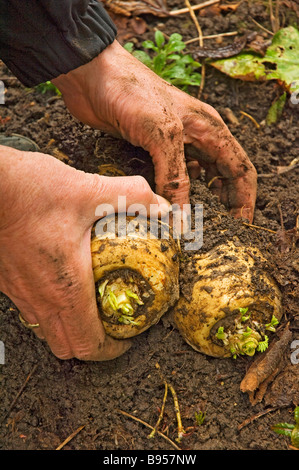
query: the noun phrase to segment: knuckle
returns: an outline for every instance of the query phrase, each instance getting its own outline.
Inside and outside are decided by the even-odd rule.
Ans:
[[[63,351],[56,351],[52,349],[53,354],[59,359],[62,360],[68,360],[73,358],[74,356],[71,351],[67,350]]]

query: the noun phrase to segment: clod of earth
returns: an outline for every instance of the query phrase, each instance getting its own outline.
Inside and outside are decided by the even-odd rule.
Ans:
[[[91,242],[91,248],[94,278],[100,315],[107,334],[116,338],[128,338],[141,333],[157,322],[166,311],[179,299],[179,243],[172,237],[170,227],[159,220],[153,222],[141,217],[124,217],[122,221],[119,215],[115,220],[114,216],[108,216],[101,220],[95,225]]]
[[[197,276],[192,287],[190,299],[182,295],[174,309],[174,319],[177,327],[184,338],[195,350],[214,357],[236,357],[240,355],[246,355],[253,356],[257,350],[262,352],[267,349],[270,336],[282,316],[281,296],[279,290],[274,281],[266,271],[266,261],[257,248],[243,246],[238,239],[216,247],[205,254],[194,256],[190,263],[195,266]]]

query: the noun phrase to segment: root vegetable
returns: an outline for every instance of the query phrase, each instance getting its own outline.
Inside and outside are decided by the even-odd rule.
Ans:
[[[256,351],[263,351],[268,347],[269,335],[273,332],[282,315],[281,299],[279,290],[274,281],[263,268],[265,260],[258,249],[244,247],[237,239],[216,247],[206,254],[195,256],[191,262],[194,266],[197,274],[190,296],[181,296],[174,310],[174,319],[178,329],[188,344],[198,351],[214,357],[236,357],[240,355],[254,355]]]
[[[96,286],[97,300],[102,321],[107,334],[116,338],[128,338],[141,333],[157,322],[161,317],[177,300],[179,296],[179,245],[171,236],[170,228],[160,221],[150,222],[146,219],[138,217],[126,217],[120,235],[113,230],[118,224],[118,218],[111,226],[109,221],[113,221],[114,217],[105,218],[107,232],[92,233],[91,248],[94,278]],[[161,231],[169,234],[168,239],[161,235]],[[125,226],[125,235],[122,234]]]

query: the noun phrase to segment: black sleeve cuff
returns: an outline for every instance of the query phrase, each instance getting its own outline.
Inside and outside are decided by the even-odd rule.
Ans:
[[[42,0],[32,0],[28,1],[20,0],[0,0],[0,56],[3,61],[16,77],[26,86],[31,87],[66,73],[90,61],[100,53],[116,39],[116,27],[105,10],[102,4],[95,0]]]

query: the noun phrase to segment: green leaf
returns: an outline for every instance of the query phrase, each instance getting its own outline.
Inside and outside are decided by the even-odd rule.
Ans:
[[[260,341],[258,344],[257,349],[257,351],[262,352],[264,352],[268,347],[268,336],[265,335],[265,337],[264,341]]]
[[[274,327],[279,324],[279,322],[275,316],[273,315],[272,314],[271,322],[265,325],[265,328],[271,331],[275,331],[275,328]]]
[[[146,49],[157,51],[158,49],[152,41],[148,40],[142,42],[142,46],[145,50]]]
[[[133,52],[134,44],[131,42],[129,42],[123,45],[124,49],[131,53]]]
[[[181,35],[177,33],[173,33],[169,38],[168,44],[173,45],[179,45],[183,44],[185,48],[185,45],[182,40],[182,36]]]
[[[218,60],[211,63],[213,66],[229,76],[243,80],[252,81],[278,80],[289,93],[299,91],[299,30],[292,26],[280,30],[273,36],[272,43],[268,48],[263,58],[256,53],[243,52],[231,58]]]
[[[159,49],[161,49],[165,41],[163,33],[158,30],[155,33],[155,41]]]
[[[291,437],[292,431],[294,429],[294,425],[290,425],[289,423],[278,423],[272,427],[272,429],[275,433]]]
[[[150,56],[145,52],[140,50],[138,50],[133,52],[133,56],[135,57],[145,65],[150,68],[152,68],[152,60]]]
[[[46,82],[38,84],[35,88],[37,90],[41,93],[44,94],[48,92],[49,91],[53,91],[58,96],[62,95],[61,94],[60,90],[50,81],[46,81]]]
[[[161,52],[153,58],[153,69],[159,76],[165,66],[167,58],[165,54]]]

